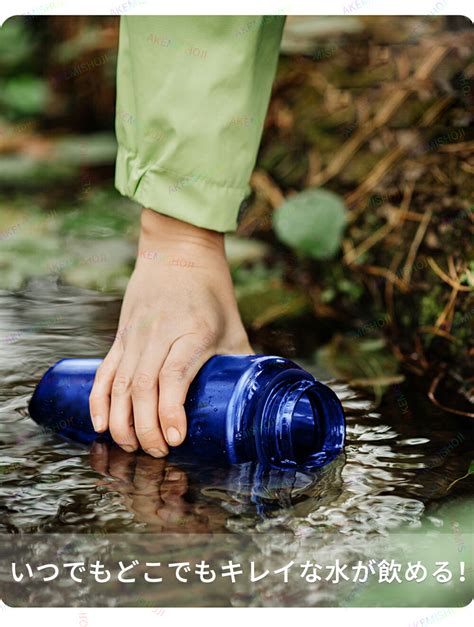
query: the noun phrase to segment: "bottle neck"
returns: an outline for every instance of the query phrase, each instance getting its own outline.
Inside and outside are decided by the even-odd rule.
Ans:
[[[256,443],[261,457],[270,463],[282,467],[316,467],[324,465],[336,456],[343,447],[345,431],[344,415],[340,401],[331,389],[313,379],[299,379],[291,381],[284,381],[270,390],[263,404],[260,424],[256,432]]]

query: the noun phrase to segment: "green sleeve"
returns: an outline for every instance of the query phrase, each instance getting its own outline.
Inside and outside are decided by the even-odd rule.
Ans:
[[[115,184],[118,190],[146,207],[201,227],[224,232],[236,229],[240,205],[250,191],[249,181],[255,162],[277,62],[284,18],[279,16],[226,16],[208,17],[128,16],[121,18],[117,79],[116,131],[118,143]]]

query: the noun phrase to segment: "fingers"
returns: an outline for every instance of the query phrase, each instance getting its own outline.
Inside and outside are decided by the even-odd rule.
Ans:
[[[160,487],[164,479],[167,468],[167,460],[163,459],[155,460],[146,455],[138,455],[135,469],[134,480],[134,484],[136,493],[148,496],[154,496],[158,499]]]
[[[135,433],[143,449],[154,457],[165,457],[168,453],[168,448],[161,429],[158,418],[158,375],[166,353],[159,354],[155,344],[142,357],[135,371],[132,382],[132,399]]]
[[[118,367],[112,385],[109,424],[109,429],[113,439],[121,448],[127,452],[133,452],[140,446],[133,427],[133,419],[131,393],[132,379],[139,357],[138,348],[130,348],[125,350],[123,357]]]
[[[167,465],[166,461],[152,459],[148,456],[139,456],[135,472],[133,502],[134,510],[141,514],[145,513],[149,516],[148,520],[155,524],[160,522],[167,527],[181,521],[185,521],[189,518],[186,514],[191,505],[181,498],[187,492],[188,486],[185,473],[174,466]]]
[[[162,431],[168,444],[172,446],[177,446],[184,440],[186,433],[186,416],[184,408],[184,404],[190,384],[201,367],[213,353],[214,336],[209,334],[201,340],[196,339],[196,335],[186,335],[176,341],[172,346],[165,360],[159,376],[159,403],[158,412]]]
[[[214,353],[216,336],[212,333],[198,337],[196,333],[187,333],[171,344],[161,341],[161,351],[157,350],[157,342],[150,343],[143,353],[137,342],[129,340],[124,349],[122,343],[115,344],[97,372],[90,398],[90,405],[95,429],[103,431],[108,427],[115,442],[126,452],[136,451],[139,447],[154,457],[164,457],[169,453],[168,445],[177,446],[184,440],[186,433],[186,419],[184,404],[190,384],[201,367]]]
[[[98,442],[93,442],[91,448],[90,452],[89,457],[90,464],[92,469],[101,474],[106,475],[108,470],[108,448],[106,444]]]
[[[97,370],[89,399],[89,405],[92,422],[96,432],[102,432],[106,431],[108,427],[112,386],[117,368],[121,358],[122,350],[118,342],[115,342],[106,357]]]
[[[166,473],[165,478],[160,487],[160,495],[162,500],[165,504],[177,502],[179,498],[186,494],[189,486],[186,473],[173,466],[168,466],[166,469]]]
[[[135,463],[133,457],[128,455],[116,447],[112,447],[107,444],[95,441],[92,445],[89,458],[90,464],[92,469],[101,474],[114,477],[118,479],[125,485],[129,484],[132,478]]]
[[[109,467],[108,472],[110,476],[120,480],[125,487],[130,486],[133,480],[135,465],[135,457],[127,454],[117,447],[111,447],[109,454]]]
[[[156,516],[156,509],[161,506],[160,490],[160,486],[163,481],[167,462],[163,459],[154,459],[147,455],[136,455],[137,463],[135,469],[131,507],[139,520],[154,526],[161,523]]]

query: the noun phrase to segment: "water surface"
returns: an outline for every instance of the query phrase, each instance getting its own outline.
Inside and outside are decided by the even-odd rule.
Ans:
[[[466,473],[467,460],[471,459],[468,425],[462,420],[435,410],[421,395],[406,399],[411,412],[405,413],[392,395],[376,410],[372,400],[349,388],[343,381],[330,381],[347,412],[347,443],[344,454],[318,472],[265,471],[253,463],[221,469],[181,460],[158,460],[142,454],[129,455],[114,447],[95,445],[92,450],[44,432],[28,417],[27,404],[37,381],[47,368],[61,358],[105,356],[115,330],[121,302],[117,297],[58,284],[54,279],[34,281],[22,293],[0,293],[0,503],[2,513],[0,527],[4,555],[8,555],[7,543],[31,539],[14,550],[23,551],[35,545],[37,556],[50,541],[49,552],[56,541],[59,553],[80,545],[82,552],[92,551],[93,542],[114,539],[113,547],[164,542],[204,548],[206,556],[221,556],[224,545],[237,554],[269,562],[287,554],[306,559],[340,559],[348,563],[378,555],[395,539],[421,528],[429,535],[442,533],[459,548],[459,534],[455,534],[450,504],[464,501],[470,482],[465,479],[448,491],[449,484]],[[309,586],[301,579],[285,585],[265,580],[251,590],[238,583],[206,592],[206,604],[263,605],[348,605],[361,595],[350,586],[342,593],[341,588],[324,581]],[[104,591],[75,592],[73,603],[126,604],[160,605],[201,603],[187,591],[185,595],[174,587],[164,597],[148,592],[118,600]],[[64,590],[52,586],[16,596],[18,603],[64,604]],[[2,574],[10,605],[14,603],[10,571]],[[300,363],[324,380],[329,377],[317,364]]]

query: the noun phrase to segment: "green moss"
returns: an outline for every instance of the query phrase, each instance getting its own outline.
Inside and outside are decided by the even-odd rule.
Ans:
[[[420,326],[433,326],[442,310],[443,295],[444,291],[440,285],[434,285],[430,291],[423,295],[420,301],[420,306],[418,318]]]

